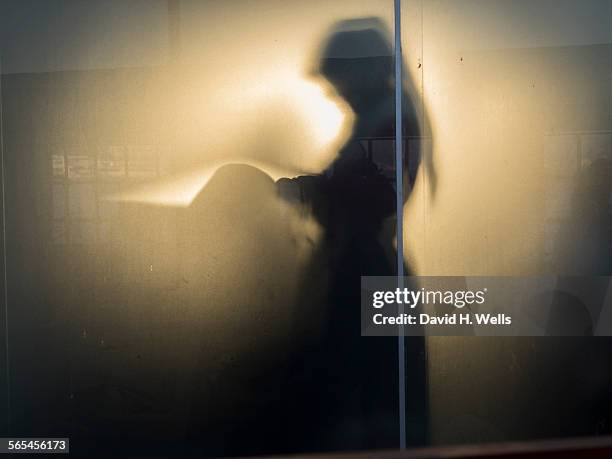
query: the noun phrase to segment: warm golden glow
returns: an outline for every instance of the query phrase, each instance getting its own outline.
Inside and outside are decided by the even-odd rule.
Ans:
[[[224,157],[234,156],[237,149],[242,152],[241,156],[264,158],[267,162],[280,164],[312,173],[320,173],[333,159],[339,146],[349,136],[353,118],[350,109],[325,80],[312,78],[305,75],[302,69],[305,65],[296,61],[277,65],[269,65],[247,81],[224,86],[218,105],[229,114],[234,129],[226,131],[226,135],[234,139],[225,143],[227,150]],[[236,127],[241,131],[240,139],[235,139]],[[201,93],[202,100],[211,99],[207,94]]]
[[[178,173],[152,181],[136,185],[125,191],[110,194],[102,198],[108,201],[177,207],[188,207],[209,182],[218,170],[224,166],[240,164],[254,167],[267,174],[271,179],[275,181],[282,177],[293,177],[298,175],[298,171],[280,168],[276,165],[268,164],[258,161],[245,158],[232,161],[221,161],[202,167],[191,169],[185,172]]]
[[[315,148],[319,149],[324,147],[331,143],[340,135],[347,111],[347,107],[342,107],[340,101],[335,101],[331,100],[326,96],[322,87],[313,82],[304,80],[303,78],[292,78],[285,81],[289,95],[294,97],[296,108],[303,112],[306,118],[311,121],[310,125],[315,143]]]
[[[201,144],[190,147],[200,154],[191,161],[192,166],[182,172],[145,184],[140,184],[106,198],[115,201],[144,203],[154,205],[185,207],[189,205],[219,168],[228,164],[244,164],[259,168],[276,180],[282,177],[293,177],[302,173],[319,173],[333,160],[339,145],[348,137],[352,120],[350,109],[330,88],[324,88],[325,82],[308,79],[300,73],[299,68],[289,66],[285,69],[271,68],[259,74],[257,79],[245,85],[231,85],[221,88],[217,94],[209,94],[203,87],[189,105],[183,102],[183,111],[190,114],[199,121]],[[224,115],[213,118],[210,111],[211,106]]]

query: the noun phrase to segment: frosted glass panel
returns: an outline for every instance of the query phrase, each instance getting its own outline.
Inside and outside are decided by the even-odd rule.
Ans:
[[[95,448],[102,457],[116,454],[229,456],[391,448],[400,446],[397,339],[361,339],[359,306],[360,276],[395,274],[395,214],[393,4],[390,0],[328,1],[95,1],[87,2],[4,1],[0,7],[2,66],[2,124],[5,173],[8,347],[3,396],[7,406],[3,436],[70,436],[72,453]],[[422,339],[409,357],[418,405],[410,412],[411,444],[423,444],[426,430],[424,352]],[[414,94],[406,114],[411,174],[418,174],[420,159],[419,94]]]
[[[612,60],[611,3],[603,1],[437,1],[421,3],[404,0],[402,41],[409,70],[417,80],[430,130],[432,163],[436,179],[435,188],[422,173],[406,206],[405,221],[406,254],[417,273],[425,275],[525,276],[556,275],[559,298],[571,299],[578,290],[565,275],[591,276],[590,290],[604,299],[608,281],[594,276],[611,276],[610,186],[612,153],[609,135],[612,131],[609,76]],[[610,410],[605,389],[612,380],[612,375],[607,369],[612,353],[608,339],[427,338],[430,438],[433,445],[552,438],[609,433]]]

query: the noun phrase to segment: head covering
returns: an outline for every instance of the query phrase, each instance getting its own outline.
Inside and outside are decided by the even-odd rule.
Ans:
[[[390,45],[390,39],[386,28],[383,22],[377,18],[366,18],[364,19],[354,19],[342,21],[333,26],[325,45],[322,49],[320,59],[348,59],[382,57],[389,57],[393,56],[393,51]]]

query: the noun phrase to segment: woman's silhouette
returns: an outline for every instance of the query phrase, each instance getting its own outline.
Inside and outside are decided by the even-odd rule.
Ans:
[[[395,111],[392,50],[384,24],[375,18],[342,21],[334,26],[321,47],[316,67],[317,76],[325,78],[355,113],[352,133],[331,164],[320,173],[273,181],[263,170],[244,164],[223,165],[189,207],[182,256],[186,285],[192,286],[189,300],[199,305],[206,299],[202,352],[191,379],[189,431],[203,446],[206,455],[245,455],[399,447],[398,359],[397,338],[360,337],[360,276],[395,276],[394,232],[396,201],[392,171],[383,171],[363,143],[376,143],[377,153],[393,158]],[[407,444],[425,444],[426,408],[424,342],[422,338],[406,338],[407,388]],[[295,261],[296,247],[309,239],[288,223],[287,214],[295,215],[307,214],[318,222],[322,233],[310,250],[306,267]],[[413,146],[422,132],[410,84],[404,80],[404,137],[413,137]],[[228,328],[256,342],[282,343],[254,350],[236,352],[231,361],[225,336]],[[256,288],[248,289],[248,298],[238,295],[221,282],[220,272],[239,273],[243,279],[257,279]],[[413,185],[419,165],[419,151],[410,150],[406,158],[407,189]],[[236,248],[247,246],[261,256],[239,266],[228,257],[235,252],[240,261],[244,255]],[[243,321],[248,314],[257,316],[258,329],[232,328],[229,316]],[[300,284],[277,282],[272,273],[282,279],[284,272],[294,273]],[[215,300],[211,292],[223,291],[223,298]],[[212,268],[211,259],[219,260]],[[268,291],[265,302],[260,297]]]
[[[356,115],[352,134],[335,159],[320,175],[278,180],[280,196],[300,196],[302,205],[313,214],[323,229],[323,238],[303,276],[298,323],[308,323],[310,314],[325,318],[326,329],[294,359],[293,411],[301,420],[300,432],[309,432],[299,449],[312,449],[312,438],[316,439],[316,450],[398,447],[397,340],[392,338],[360,337],[360,276],[395,276],[394,230],[396,201],[394,182],[385,175],[363,143],[394,136],[395,110],[392,51],[383,22],[375,18],[342,21],[334,26],[320,53],[318,74],[328,80]],[[409,380],[408,401],[409,444],[423,443],[425,434],[425,376],[424,343],[422,338],[409,338],[406,347]],[[405,83],[403,111],[404,137],[418,138],[421,131],[415,106]],[[406,157],[408,189],[412,188],[420,159]],[[392,147],[382,151],[393,159]]]

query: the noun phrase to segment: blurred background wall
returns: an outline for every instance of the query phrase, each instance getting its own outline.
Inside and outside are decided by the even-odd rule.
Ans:
[[[419,272],[431,275],[540,275],[549,274],[610,275],[610,163],[612,152],[612,109],[610,88],[612,3],[607,1],[509,1],[428,1],[422,3],[423,96],[431,120],[434,158],[440,186],[434,200],[422,186],[421,197],[407,204],[405,237]],[[606,369],[610,356],[610,339],[548,338],[428,338],[431,442],[437,444],[607,433],[609,426],[609,398],[606,391],[611,375]],[[403,2],[409,16],[413,3]],[[601,170],[606,179],[598,179],[595,170]],[[561,283],[559,289],[570,291]]]
[[[284,296],[296,295],[300,273],[319,234],[317,226],[271,198],[268,179],[246,170],[239,183],[213,182],[209,196],[191,207],[121,205],[104,201],[104,196],[204,168],[213,162],[249,158],[302,174],[323,171],[350,130],[353,114],[330,86],[315,73],[317,49],[336,20],[377,16],[392,28],[393,4],[388,0],[287,2],[283,1],[3,1],[0,5],[0,28],[5,209],[9,363],[3,382],[11,399],[12,431],[93,436],[118,424],[146,436],[173,427],[182,432],[195,380],[204,380],[198,372],[228,371],[233,382],[224,389],[224,398],[245,391],[232,409],[248,412],[264,390],[256,379],[286,362],[296,342],[286,337],[298,312],[284,309]],[[575,225],[587,203],[605,196],[605,174],[598,189],[580,186],[612,160],[612,133],[610,80],[612,7],[610,1],[403,1],[402,43],[406,70],[420,104],[423,142],[431,149],[437,180],[435,193],[422,173],[405,208],[406,258],[416,273],[427,275],[473,275],[606,274],[606,231],[594,239]],[[610,433],[608,394],[610,347],[607,340],[432,338],[428,339],[430,442],[439,444]],[[159,193],[160,201],[180,201],[190,182],[179,179]],[[260,317],[269,334],[255,339],[239,332],[251,315]],[[389,141],[377,143],[382,167],[393,153]],[[253,212],[250,201],[262,200],[267,213]],[[235,219],[252,223],[236,233]],[[208,379],[202,390],[220,390]]]

